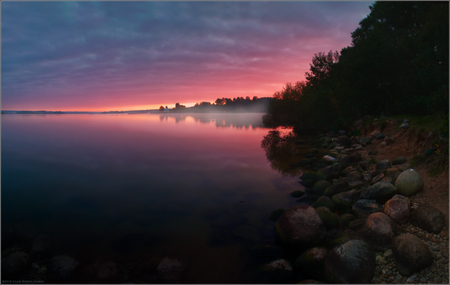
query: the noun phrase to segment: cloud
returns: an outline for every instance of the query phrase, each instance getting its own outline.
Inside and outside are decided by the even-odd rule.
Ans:
[[[286,82],[302,80],[313,55],[320,51],[339,50],[351,43],[351,33],[368,13],[370,2],[123,2],[6,2],[2,3],[2,109],[31,109],[35,106],[64,109],[79,107],[89,108],[91,102],[97,108],[104,108],[98,104],[109,100],[119,106],[126,104],[139,104],[140,100],[161,104],[175,100],[181,101],[204,100],[212,101],[218,97],[210,91],[221,88],[219,94],[246,93],[270,96]]]

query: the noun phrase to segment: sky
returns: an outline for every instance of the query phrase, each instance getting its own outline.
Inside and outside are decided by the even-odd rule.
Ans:
[[[1,110],[103,111],[155,109],[162,105],[172,107],[177,103],[190,106],[203,101],[213,102],[218,98],[251,97],[270,97],[290,82],[302,81],[315,53],[339,50],[351,45],[351,33],[357,28],[360,21],[370,13],[369,7],[374,2],[164,2],[67,2],[63,1],[47,2],[29,2],[1,1]]]

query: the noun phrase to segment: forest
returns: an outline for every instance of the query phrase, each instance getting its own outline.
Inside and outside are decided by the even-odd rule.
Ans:
[[[352,33],[352,44],[339,51],[319,52],[314,55],[309,71],[305,75],[305,80],[294,83],[287,83],[284,88],[273,95],[274,99],[269,106],[268,114],[263,117],[264,123],[267,127],[292,126],[296,133],[313,132],[328,130],[337,130],[364,116],[385,116],[408,115],[422,116],[431,115],[445,118],[448,123],[449,102],[448,92],[449,80],[449,2],[391,2],[377,1],[370,7],[371,13],[359,23],[359,27]]]

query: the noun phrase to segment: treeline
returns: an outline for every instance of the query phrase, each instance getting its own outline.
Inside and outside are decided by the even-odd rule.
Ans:
[[[375,2],[369,15],[360,22],[358,27],[352,34],[352,45],[343,49],[339,52],[319,53],[315,54],[310,65],[310,71],[306,73],[306,80],[292,84],[288,83],[282,90],[274,94],[275,100],[270,104],[268,113],[264,118],[265,126],[293,126],[296,132],[308,132],[331,128],[336,130],[365,115],[374,116],[448,114],[449,110],[448,92],[449,78],[449,2],[388,2]]]
[[[251,99],[248,95],[247,97],[225,98],[217,98],[214,103],[208,102],[204,102],[196,103],[195,106],[187,108],[184,106],[177,103],[175,108],[171,109],[170,112],[192,112],[196,113],[211,112],[241,112],[266,113],[268,110],[270,102],[275,99],[268,97],[263,98],[259,98],[255,96]],[[161,111],[165,110],[160,108]]]

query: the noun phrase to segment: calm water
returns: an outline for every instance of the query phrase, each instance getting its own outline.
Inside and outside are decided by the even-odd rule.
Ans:
[[[37,232],[49,234],[57,240],[58,252],[68,254],[86,263],[98,258],[119,263],[127,261],[137,265],[154,257],[174,256],[188,264],[187,281],[193,283],[239,283],[239,274],[253,260],[248,249],[257,244],[275,244],[273,224],[267,217],[271,211],[278,208],[288,209],[296,204],[295,199],[289,196],[290,192],[303,189],[297,175],[284,176],[272,168],[261,146],[261,140],[270,131],[262,126],[262,114],[201,114],[83,115],[14,115],[2,115],[1,143],[2,228],[25,224],[34,226]]]

